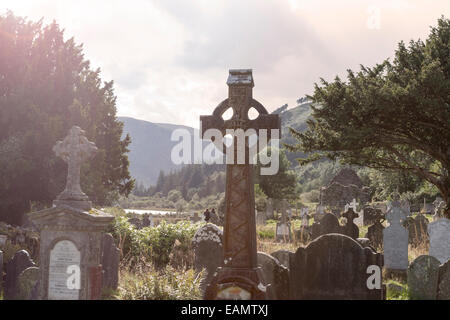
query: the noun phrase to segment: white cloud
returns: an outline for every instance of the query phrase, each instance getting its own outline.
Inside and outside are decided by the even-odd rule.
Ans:
[[[313,85],[321,76],[329,80],[337,74],[343,76],[348,68],[358,68],[359,64],[372,65],[392,55],[399,41],[426,37],[430,27],[443,14],[450,17],[450,8],[447,0],[423,1],[418,0],[376,1],[346,0],[339,1],[271,0],[191,0],[135,0],[131,1],[119,0],[3,0],[0,10],[10,8],[17,14],[36,20],[44,16],[47,23],[54,19],[79,43],[84,43],[85,53],[94,68],[101,67],[104,80],[114,80],[118,102],[118,114],[157,122],[177,123],[198,127],[200,114],[210,114],[214,108],[227,94],[226,80],[229,68],[254,68],[255,87],[253,95],[271,111],[287,102],[292,106],[300,96],[312,92]],[[368,10],[369,6],[378,6],[380,10],[380,29],[367,29]]]

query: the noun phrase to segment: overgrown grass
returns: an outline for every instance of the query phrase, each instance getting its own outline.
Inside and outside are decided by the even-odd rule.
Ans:
[[[124,300],[198,300],[202,298],[202,294],[200,288],[200,282],[204,273],[197,273],[192,269],[175,268],[170,265],[163,269],[155,268],[152,264],[148,264],[142,262],[138,265],[131,266],[129,265],[122,265],[120,271],[120,282],[117,294],[114,298]]]
[[[393,280],[388,280],[386,283],[387,289],[386,296],[386,300],[409,300],[408,288],[407,284],[399,281]]]

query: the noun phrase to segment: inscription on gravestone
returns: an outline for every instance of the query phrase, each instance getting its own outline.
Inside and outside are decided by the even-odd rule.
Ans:
[[[50,252],[49,277],[48,296],[49,300],[79,300],[79,284],[76,278],[79,274],[72,274],[73,265],[74,266],[79,269],[81,259],[80,258],[80,252],[72,241],[64,240],[56,243],[54,247]]]

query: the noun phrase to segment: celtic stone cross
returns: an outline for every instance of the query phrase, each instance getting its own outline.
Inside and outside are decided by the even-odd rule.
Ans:
[[[224,265],[218,269],[216,275],[207,287],[205,294],[205,299],[267,299],[266,289],[263,285],[263,281],[257,263],[255,208],[254,190],[252,166],[249,161],[249,151],[248,138],[246,138],[245,149],[245,164],[227,164],[225,202],[226,202],[224,232]],[[229,97],[216,108],[211,116],[200,116],[202,138],[208,129],[218,129],[223,135],[227,135],[227,129],[255,130],[257,135],[260,129],[268,130],[267,134],[269,138],[272,129],[280,130],[280,120],[278,115],[269,115],[266,109],[251,96],[254,85],[252,70],[230,70],[227,84],[229,88]],[[252,107],[260,114],[257,118],[252,121],[247,114]],[[226,120],[222,117],[228,109],[232,109],[233,113],[231,119]],[[237,157],[238,147],[236,135],[234,136],[233,153]]]
[[[85,132],[78,126],[73,126],[70,130],[68,136],[62,141],[58,141],[53,148],[53,150],[57,156],[63,159],[68,165],[68,171],[65,189],[57,198],[54,202],[54,205],[66,205],[85,210],[89,210],[91,207],[91,203],[87,195],[81,190],[80,181],[80,169],[83,162],[90,158],[96,153],[97,149],[94,143],[89,141],[85,136]]]

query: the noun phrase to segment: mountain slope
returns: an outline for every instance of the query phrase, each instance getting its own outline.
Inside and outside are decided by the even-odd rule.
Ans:
[[[190,127],[170,124],[161,124],[125,117],[118,117],[124,124],[124,135],[128,133],[132,141],[129,147],[130,151],[129,155],[131,176],[146,186],[155,185],[161,169],[167,174],[172,170],[180,169],[181,165],[175,165],[171,160],[171,152],[173,147],[179,143],[178,141],[171,141],[172,132],[176,129],[187,129],[191,135],[198,135],[198,130]],[[304,130],[306,127],[306,121],[311,113],[310,105],[306,103],[280,113],[282,128],[282,142],[287,143],[295,143],[289,132],[289,127],[293,127],[297,130]],[[288,154],[288,159],[292,161],[301,154]]]
[[[195,129],[185,126],[166,124],[159,124],[127,117],[118,117],[124,124],[124,135],[129,134],[132,141],[129,147],[130,172],[132,177],[148,186],[155,183],[161,170],[168,172],[181,167],[175,164],[171,161],[171,150],[178,142],[171,141],[171,136],[174,129],[187,129],[192,135]]]

